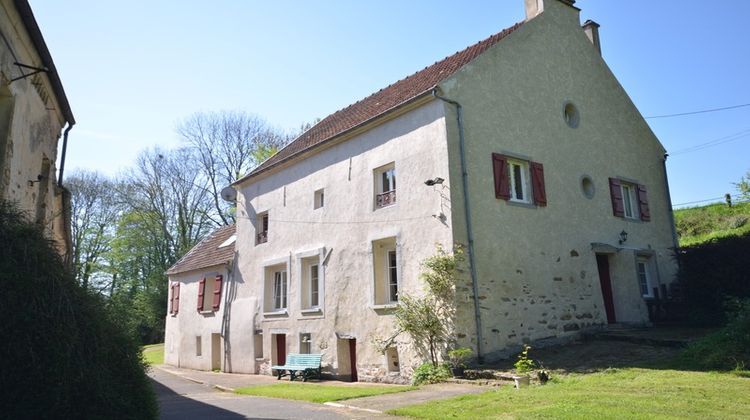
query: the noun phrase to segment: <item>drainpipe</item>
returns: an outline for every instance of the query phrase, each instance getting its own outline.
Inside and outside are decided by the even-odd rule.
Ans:
[[[58,180],[58,186],[63,187],[62,179],[63,181],[63,175],[67,148],[68,136],[69,132],[72,128],[75,123],[68,122],[68,125],[64,132],[63,137],[63,146],[61,158],[60,162],[60,166]]]
[[[666,161],[668,157],[668,153],[665,153],[662,161],[662,165],[664,180],[665,190],[669,214],[670,225],[672,233],[673,244],[675,252],[679,249],[679,245],[678,238],[675,225],[674,214],[672,208],[672,203],[669,185],[668,181],[666,165]],[[677,261],[679,262],[679,258]]]
[[[458,102],[438,95],[438,89],[437,87],[432,90],[433,97],[455,106],[457,114],[457,124],[459,135],[459,146],[463,193],[463,198],[465,221],[467,229],[468,251],[473,297],[477,338],[477,360],[479,364],[483,363],[482,344],[482,331],[478,292],[478,285],[475,260],[474,243],[470,206],[470,202],[468,194],[468,176],[465,155],[465,140],[464,136],[462,107]]]

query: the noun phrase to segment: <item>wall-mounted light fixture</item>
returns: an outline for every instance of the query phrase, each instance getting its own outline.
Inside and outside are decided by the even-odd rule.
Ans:
[[[620,235],[619,243],[620,245],[624,244],[627,241],[628,233],[624,230],[620,232],[619,237]]]
[[[29,187],[33,187],[34,185],[34,183],[40,182],[45,178],[43,175],[39,174],[36,180],[28,180],[28,185]]]
[[[439,177],[437,177],[433,179],[430,179],[424,182],[426,186],[433,186],[437,184],[442,184],[444,181],[444,179]]]

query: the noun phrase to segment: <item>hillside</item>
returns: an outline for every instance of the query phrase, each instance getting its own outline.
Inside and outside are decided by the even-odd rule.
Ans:
[[[676,228],[679,236],[680,246],[690,246],[729,236],[740,236],[750,233],[750,202],[736,204],[731,208],[724,203],[674,210]]]

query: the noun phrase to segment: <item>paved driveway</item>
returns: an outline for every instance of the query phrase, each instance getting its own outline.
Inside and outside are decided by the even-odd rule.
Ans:
[[[150,373],[160,406],[161,419],[244,419],[248,418],[267,419],[344,419],[388,417],[370,412],[340,408],[318,404],[280,399],[244,396],[218,391],[207,385],[197,383],[159,369],[151,369]]]

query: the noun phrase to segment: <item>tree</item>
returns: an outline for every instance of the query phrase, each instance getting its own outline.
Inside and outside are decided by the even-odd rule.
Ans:
[[[743,199],[750,200],[750,169],[746,174],[746,175],[742,177],[739,183],[734,183]]]
[[[103,259],[110,247],[110,242],[113,236],[113,228],[121,210],[114,197],[114,183],[109,179],[100,173],[88,171],[77,171],[68,177],[66,185],[71,194],[71,224],[73,251],[73,266],[76,279],[85,288],[89,288],[91,278],[104,270],[106,264]]]
[[[289,140],[281,132],[273,128],[260,117],[239,111],[223,111],[208,113],[195,113],[177,125],[176,132],[193,150],[197,158],[198,167],[192,169],[198,171],[206,181],[215,213],[223,225],[234,223],[234,217],[231,211],[231,205],[220,200],[220,191],[272,155]]]

